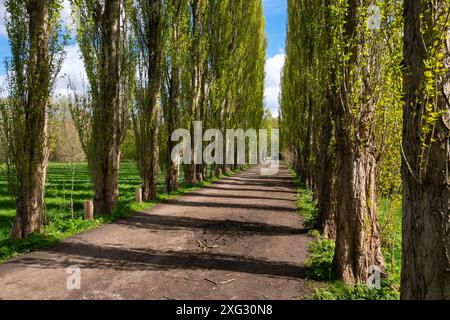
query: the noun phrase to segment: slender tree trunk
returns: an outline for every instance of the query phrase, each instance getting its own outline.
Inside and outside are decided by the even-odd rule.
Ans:
[[[329,92],[327,96],[327,104],[324,104],[322,109],[323,117],[323,130],[321,139],[319,159],[318,182],[318,223],[317,227],[324,237],[331,239],[336,239],[336,190],[335,167],[335,160],[332,155],[331,142],[333,131],[331,112],[336,102],[336,94]]]
[[[118,204],[118,173],[119,157],[117,145],[119,138],[117,132],[117,128],[120,122],[119,70],[119,44],[120,30],[119,26],[120,8],[120,0],[106,0],[105,7],[101,20],[102,26],[102,36],[104,40],[102,43],[103,64],[104,76],[100,81],[100,93],[103,97],[97,101],[98,105],[94,112],[93,131],[93,136],[90,154],[90,162],[93,179],[94,189],[94,210],[96,214],[111,214]]]
[[[304,177],[303,177],[305,184],[306,188],[313,190],[312,171],[313,173],[311,162],[312,140],[312,124],[313,120],[312,109],[312,100],[309,96],[307,103],[307,111],[308,113],[306,134],[304,138],[304,143],[302,152],[303,160],[303,167]]]
[[[180,103],[180,72],[179,61],[174,61],[171,67],[171,73],[169,93],[169,103],[167,115],[168,134],[167,139],[166,166],[167,164],[166,181],[165,185],[166,187],[166,192],[170,193],[179,190],[179,175],[180,159],[181,155],[178,155],[178,159],[172,159],[172,150],[177,144],[171,140],[171,135],[174,130],[177,129],[177,120]],[[173,43],[177,43],[179,41],[178,36],[179,31],[174,29],[172,39]]]
[[[449,180],[450,158],[450,131],[449,78],[450,58],[448,37],[448,29],[445,29],[441,39],[435,39],[436,15],[446,16],[450,7],[447,1],[441,1],[407,0],[404,4],[405,30],[404,37],[404,58],[405,64],[404,75],[405,100],[403,130],[403,160],[402,167],[403,189],[403,256],[401,286],[401,299],[450,299],[450,216],[449,211],[450,197]],[[424,125],[423,118],[431,116],[424,112],[427,101],[425,69],[424,61],[428,58],[429,48],[441,48],[437,51],[443,54],[446,74],[436,78],[437,97],[429,102],[439,116],[433,126],[432,136],[426,138],[427,143],[423,143]]]
[[[166,176],[166,192],[170,193],[179,190],[179,175],[180,159],[181,155],[178,155],[178,159],[172,159],[172,149],[176,146],[176,142],[171,141],[171,133],[176,129],[178,106],[179,108],[179,84],[180,86],[179,70],[176,65],[172,70],[172,74],[170,88],[170,98],[168,114],[168,134],[166,160],[167,169]]]
[[[150,201],[157,198],[158,175],[159,145],[158,136],[159,99],[161,83],[163,43],[162,36],[162,7],[161,0],[152,0],[147,3],[141,1],[136,8],[133,17],[133,25],[135,30],[135,34],[139,42],[142,57],[138,60],[140,68],[145,75],[138,86],[136,92],[137,111],[132,113],[137,149],[137,161],[143,188],[143,201]],[[144,15],[146,24],[141,20]]]
[[[19,192],[16,202],[16,215],[12,232],[13,239],[27,238],[32,233],[41,229],[41,223],[44,211],[44,190],[48,158],[47,131],[48,120],[49,86],[50,79],[49,70],[49,20],[48,3],[44,1],[30,1],[27,5],[27,12],[29,16],[29,22],[28,26],[30,53],[26,78],[28,89],[25,110],[25,123],[24,144],[19,147],[22,151],[22,159],[15,159],[23,165],[17,165],[17,172],[19,180]]]

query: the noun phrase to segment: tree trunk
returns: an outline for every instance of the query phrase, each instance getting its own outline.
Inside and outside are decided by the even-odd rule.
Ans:
[[[120,0],[107,0],[105,4],[105,9],[102,15],[101,21],[102,25],[102,59],[105,76],[100,81],[100,93],[103,97],[94,102],[98,104],[94,111],[94,120],[93,120],[91,149],[89,154],[92,177],[94,188],[94,208],[95,214],[111,214],[118,204],[118,173],[119,157],[117,145],[117,127],[120,120],[119,111],[120,106],[119,91],[119,42],[120,30],[119,26],[120,4]]]
[[[337,192],[337,220],[335,262],[338,277],[343,280],[346,284],[365,283],[369,275],[369,267],[374,266],[383,271],[384,263],[381,253],[381,230],[377,219],[376,208],[375,181],[376,163],[374,155],[367,150],[361,150],[361,152],[354,152],[350,146],[350,138],[346,128],[341,127],[343,122],[337,122],[336,134],[337,154],[337,180],[336,184]]]
[[[404,7],[405,24],[404,45],[404,79],[405,99],[403,133],[403,157],[402,168],[403,190],[403,256],[401,284],[401,298],[414,300],[423,299],[450,299],[450,216],[449,212],[450,196],[450,181],[448,173],[450,168],[450,131],[449,78],[450,56],[448,42],[445,36],[449,34],[447,29],[436,39],[434,16],[447,14],[450,5],[445,0],[433,3],[420,0],[406,0]],[[424,61],[429,59],[429,48],[434,48],[443,54],[446,74],[436,78],[437,97],[429,101],[424,84],[426,82]],[[432,134],[424,140],[424,117],[431,117],[424,111],[427,100],[439,115],[433,126]],[[417,39],[424,39],[420,43]]]
[[[341,86],[339,103],[334,106],[333,113],[335,124],[336,146],[336,181],[337,195],[337,227],[335,255],[334,259],[337,275],[341,279],[347,284],[365,283],[369,276],[369,267],[377,267],[380,272],[384,272],[384,262],[381,252],[381,230],[378,222],[376,208],[376,184],[375,131],[374,127],[375,105],[369,81],[368,69],[361,60],[365,50],[364,37],[358,37],[358,41],[353,41],[360,31],[358,27],[360,6],[364,6],[365,2],[350,0],[345,26],[346,37],[354,44],[348,48],[350,56],[346,72],[345,82]],[[358,93],[360,100],[356,106],[352,104],[351,91],[358,79],[351,78],[352,70],[355,77],[362,77],[362,85]],[[352,109],[358,108],[357,113]]]
[[[47,161],[45,153],[48,151],[43,150],[43,157],[40,164],[36,163],[30,166],[30,171],[27,177],[28,181],[21,186],[19,196],[16,202],[16,213],[12,233],[12,237],[15,239],[19,239],[26,238],[34,232],[40,232],[44,210],[44,193]]]
[[[323,131],[321,141],[319,158],[318,181],[318,223],[317,228],[325,238],[332,239],[336,239],[336,190],[335,167],[335,160],[332,155],[331,146],[331,141],[333,132],[331,112],[336,101],[336,94],[329,92],[327,96],[327,104],[323,104]]]
[[[312,124],[313,120],[312,109],[312,100],[310,96],[307,102],[307,112],[308,116],[307,121],[307,128],[306,133],[304,139],[303,149],[301,153],[303,157],[303,167],[304,177],[303,177],[306,188],[313,190],[312,167],[311,163],[312,141]]]
[[[158,175],[159,147],[158,135],[159,99],[161,83],[163,42],[162,39],[162,8],[161,0],[152,0],[145,4],[141,4],[136,9],[135,15],[133,19],[135,31],[139,40],[142,57],[139,61],[140,68],[144,70],[146,76],[137,88],[136,93],[137,112],[132,114],[137,148],[137,162],[143,187],[143,201],[148,202],[157,198]],[[146,17],[148,25],[143,24],[141,20],[142,15]]]
[[[16,165],[19,183],[19,192],[16,202],[16,215],[12,232],[12,238],[17,239],[26,238],[32,233],[41,229],[41,224],[44,211],[44,191],[48,158],[48,135],[47,131],[50,78],[48,60],[49,62],[49,12],[48,3],[44,1],[30,1],[27,5],[27,12],[29,16],[28,32],[29,36],[30,56],[28,61],[27,84],[28,89],[25,110],[25,129],[23,145],[19,147],[22,151],[21,155],[22,159],[15,160],[23,165]]]

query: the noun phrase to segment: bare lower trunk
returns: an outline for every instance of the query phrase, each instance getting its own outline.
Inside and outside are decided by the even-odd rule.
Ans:
[[[197,184],[198,183],[197,178],[197,167],[195,163],[195,152],[193,142],[192,140],[190,149],[191,155],[191,163],[189,164],[185,164],[184,167],[184,182],[186,186],[192,186]],[[191,137],[194,137],[194,127],[192,123],[191,130]]]
[[[44,211],[44,191],[46,172],[46,160],[32,170],[27,178],[29,179],[26,184],[22,185],[19,196],[16,202],[16,214],[12,234],[13,239],[19,239],[26,238],[34,232],[39,232],[41,228]]]
[[[159,160],[159,152],[158,129],[158,125],[156,120],[154,124],[152,140],[152,145],[149,165],[145,167],[145,173],[143,181],[144,181],[143,200],[145,201],[149,201],[157,199],[158,185]]]
[[[109,158],[103,163],[101,172],[97,171],[94,179],[94,211],[96,215],[110,214],[117,208],[119,200],[119,191],[118,187],[119,169],[120,153],[114,148]]]
[[[185,185],[190,186],[195,185],[199,182],[197,180],[196,165],[194,164],[189,164],[184,166],[185,181]]]
[[[167,168],[165,186],[165,191],[169,193],[177,191],[179,188],[179,166],[178,162],[172,161],[172,160],[169,153],[167,164]]]
[[[206,180],[206,165],[202,164],[200,165],[196,165],[197,181],[200,182]]]
[[[449,213],[450,193],[448,185],[445,181],[445,167],[449,165],[449,160],[437,144],[433,157],[433,170],[437,170],[433,180],[428,184],[417,184],[404,163],[403,177],[403,256],[401,286],[401,298],[409,300],[439,299],[450,300],[450,217]],[[447,130],[446,139],[437,143],[448,148],[449,140],[449,131]]]
[[[337,151],[337,196],[339,200],[337,207],[337,227],[335,261],[337,276],[348,284],[365,283],[369,276],[369,268],[373,266],[378,268],[383,273],[384,263],[381,251],[381,230],[377,219],[375,189],[375,170],[376,166],[375,157],[368,152],[358,155],[347,152]]]

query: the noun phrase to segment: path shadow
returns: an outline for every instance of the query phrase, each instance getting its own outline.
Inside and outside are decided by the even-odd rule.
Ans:
[[[240,204],[225,202],[201,202],[178,200],[169,200],[164,204],[167,205],[193,207],[219,208],[226,209],[232,208],[233,209],[256,210],[265,211],[279,211],[292,212],[296,212],[296,209],[292,207],[273,206],[269,205],[245,204]]]
[[[217,194],[212,194],[202,193],[192,192],[187,195],[190,197],[196,197],[215,198],[236,199],[245,199],[266,200],[271,200],[276,201],[280,200],[285,201],[294,201],[293,197],[288,199],[284,198],[274,198],[262,196],[258,197],[259,196],[249,196],[237,195]]]
[[[150,249],[108,247],[83,243],[64,243],[46,251],[51,255],[47,258],[37,255],[31,255],[15,260],[13,263],[41,269],[65,268],[71,265],[77,265],[82,269],[87,268],[92,269],[126,271],[163,271],[176,269],[191,270],[220,270],[232,272],[238,272],[288,278],[306,278],[306,271],[303,267],[283,262],[244,256],[214,253],[203,253],[184,251],[161,251]]]
[[[291,188],[295,185],[293,183],[281,182],[263,181],[259,182],[249,182],[248,180],[244,180],[240,181],[236,180],[232,181],[228,180],[224,180],[222,181],[218,181],[213,184],[216,185],[221,185],[242,186],[250,186],[271,187],[280,187]],[[241,182],[243,183],[238,183]]]
[[[283,193],[296,194],[296,190],[285,190],[273,189],[269,189],[243,188],[227,188],[216,186],[215,187],[216,183],[214,184],[209,186],[205,186],[204,189],[211,189],[225,191],[237,191],[244,192],[242,191],[260,192],[271,193],[269,192],[278,193]],[[236,185],[238,184],[234,184],[234,186]],[[242,185],[240,186],[244,186],[246,185]]]
[[[308,231],[305,229],[279,225],[275,225],[257,222],[249,222],[233,220],[204,219],[198,218],[161,215],[157,215],[144,213],[140,213],[127,219],[117,221],[116,224],[132,229],[168,230],[192,229],[209,230],[213,230],[220,224],[222,224],[228,228],[237,229],[244,231],[249,231],[252,235],[275,236],[279,236],[300,235],[307,234]]]

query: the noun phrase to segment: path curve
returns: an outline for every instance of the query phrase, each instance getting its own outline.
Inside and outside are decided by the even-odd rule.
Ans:
[[[231,177],[226,178],[211,185],[128,218],[73,237],[47,250],[27,254],[0,265],[0,299],[225,299],[297,299],[310,293],[304,263],[310,238],[305,231],[295,209],[295,186],[287,169],[283,166],[278,175],[271,177],[262,177],[258,166]],[[68,266],[78,266],[81,271],[81,290],[67,290]]]

